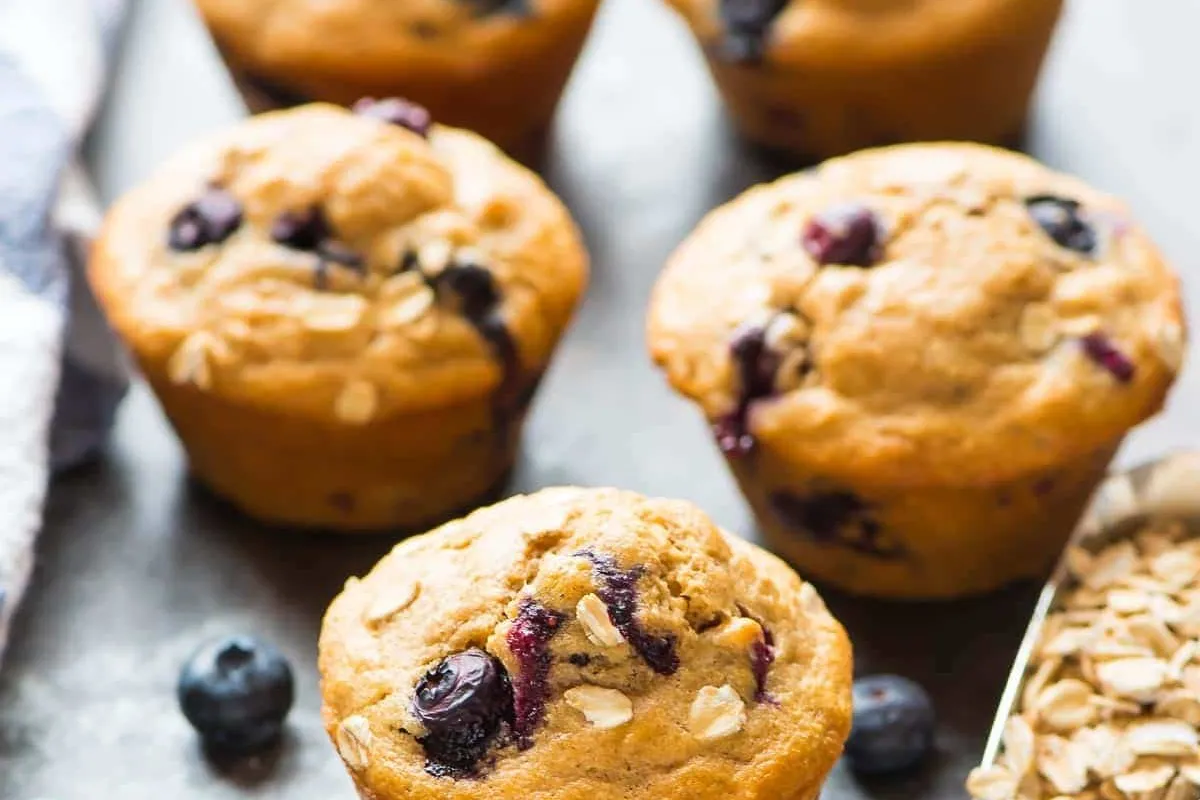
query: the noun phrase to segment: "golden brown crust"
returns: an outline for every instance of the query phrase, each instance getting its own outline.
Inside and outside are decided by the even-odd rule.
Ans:
[[[588,259],[569,213],[540,180],[472,133],[434,125],[427,139],[409,130],[326,104],[259,116],[187,149],[112,207],[94,247],[88,275],[113,325],[132,350],[188,451],[192,470],[205,482],[259,520],[343,530],[427,527],[488,494],[512,465],[527,405],[585,286]],[[216,185],[225,206],[241,207],[241,220],[218,241],[195,247],[168,244],[176,215],[202,197],[211,198]],[[316,208],[328,229],[318,244],[272,234],[285,215],[311,215]],[[463,275],[468,264],[475,282],[457,290],[446,276]]]
[[[717,529],[698,509],[681,501],[654,500],[617,490],[553,489],[503,502],[399,545],[362,580],[351,580],[326,616],[319,648],[325,721],[363,796],[387,800],[475,800],[537,796],[549,800],[694,800],[721,797],[755,800],[811,798],[838,757],[849,727],[850,649],[844,633],[812,589],[775,557]],[[421,732],[409,709],[415,684],[438,660],[471,647],[484,647],[516,675],[519,667],[505,639],[524,597],[567,615],[550,645],[553,661],[546,718],[528,750],[502,746],[481,779],[435,778],[425,772],[423,748],[404,730]],[[576,610],[579,601],[598,587],[584,550],[610,556],[624,569],[640,566],[638,619],[649,631],[676,636],[680,667],[673,675],[655,674],[626,643],[604,648],[589,640]],[[728,686],[745,702],[745,723],[729,736],[701,741],[689,727],[690,706],[704,686]],[[619,690],[632,701],[632,719],[610,730],[591,726],[563,693],[584,684]],[[755,701],[755,681],[746,641],[733,634],[734,622],[758,631],[752,616],[774,635],[777,654],[765,687],[778,705]],[[349,728],[369,731],[348,746],[344,726]],[[569,654],[591,653],[587,666],[572,665]]]
[[[598,0],[517,0],[489,14],[479,10],[489,3],[470,0],[336,0],[196,0],[225,57],[238,71],[306,98],[348,104],[363,96],[407,96],[428,106],[444,122],[474,130],[505,147],[512,147],[547,123],[588,32]]]
[[[785,3],[759,43],[761,59],[740,61],[730,56],[730,32],[721,17],[721,0],[669,0],[696,34],[734,118],[747,136],[771,147],[787,149],[815,159],[891,142],[953,139],[1009,144],[1019,136],[1042,62],[1062,7],[1062,0],[920,0],[913,2],[846,0],[795,0]]]
[[[330,106],[315,105],[261,116],[188,149],[145,183],[121,198],[109,214],[92,253],[89,276],[116,329],[145,362],[177,367],[172,378],[257,408],[318,419],[334,417],[364,383],[372,396],[370,420],[465,402],[493,393],[503,378],[503,367],[490,345],[457,309],[435,302],[419,307],[428,290],[415,271],[395,274],[408,250],[434,270],[453,257],[478,262],[493,274],[501,293],[500,315],[514,341],[522,366],[534,373],[542,370],[572,313],[586,279],[586,254],[568,212],[535,176],[471,133],[435,126],[428,142],[410,131]],[[170,218],[214,183],[228,190],[244,207],[245,221],[225,242],[182,254],[166,246]],[[323,208],[338,239],[366,259],[366,272],[332,267],[322,288],[315,254],[277,244],[268,233],[279,215],[316,206]],[[190,358],[205,363],[200,382],[186,368]]]
[[[867,485],[996,484],[1105,448],[1160,407],[1182,358],[1183,322],[1177,279],[1122,203],[1022,156],[981,146],[932,143],[866,151],[753,190],[711,214],[673,255],[654,293],[649,316],[650,349],[676,389],[697,401],[711,419],[736,405],[738,388],[729,344],[735,327],[781,309],[794,309],[807,323],[812,368],[799,385],[751,408],[749,427],[765,448],[826,477]],[[886,234],[882,258],[870,268],[817,265],[800,244],[802,229],[816,214],[845,201],[865,204],[881,218]],[[1023,201],[1041,193],[1079,200],[1102,240],[1094,257],[1058,246],[1033,220]],[[1123,383],[1084,354],[1080,337],[1097,330],[1134,363],[1132,379]],[[1031,321],[1046,329],[1030,340]]]

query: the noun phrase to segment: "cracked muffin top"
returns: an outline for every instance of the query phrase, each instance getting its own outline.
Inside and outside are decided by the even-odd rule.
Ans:
[[[814,590],[775,557],[720,530],[693,505],[614,490],[562,488],[514,498],[397,545],[364,579],[352,579],[327,612],[319,646],[325,725],[364,796],[418,800],[465,800],[538,797],[548,800],[596,800],[736,798],[811,799],[839,755],[849,727],[851,670],[849,642]]]
[[[1019,154],[974,144],[919,144],[864,151],[752,190],[709,215],[671,257],[653,295],[648,322],[649,349],[675,388],[703,406],[723,450],[736,458],[767,442],[836,477],[905,483],[991,481],[1032,471],[1104,445],[1159,409],[1183,359],[1185,332],[1177,279],[1121,202]]]
[[[326,104],[254,117],[188,149],[118,201],[107,218],[91,258],[90,277],[113,322],[145,364],[164,365],[171,379],[247,403],[306,416],[362,423],[376,416],[463,402],[495,391],[515,372],[542,368],[572,312],[586,280],[586,255],[569,213],[538,178],[474,134],[433,124],[424,109],[397,99],[361,103],[355,113]]]

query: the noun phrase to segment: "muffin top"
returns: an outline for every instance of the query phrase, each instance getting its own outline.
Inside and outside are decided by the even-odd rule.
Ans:
[[[586,255],[569,214],[539,179],[474,134],[431,124],[423,108],[392,99],[360,105],[358,114],[323,104],[254,117],[187,150],[118,201],[107,217],[91,258],[90,277],[112,321],[151,373],[161,368],[171,380],[238,401],[312,417],[363,423],[380,416],[463,402],[496,392],[523,372],[542,368],[586,283]]]
[[[1177,279],[1121,202],[1021,155],[976,145],[923,143],[861,152],[754,189],[709,215],[671,258],[653,294],[648,325],[651,352],[676,388],[702,405],[725,452],[737,457],[761,445],[834,476],[904,484],[995,481],[1040,469],[1103,446],[1158,409],[1183,357],[1185,335]]]
[[[535,797],[547,800],[700,800],[704,798],[810,798],[839,755],[849,727],[851,667],[847,637],[814,591],[775,557],[718,529],[695,506],[616,490],[560,488],[514,498],[400,544],[362,580],[352,579],[327,612],[319,646],[326,726],[357,784],[381,800],[470,800]]]
[[[510,55],[553,38],[561,26],[591,16],[598,0],[335,0],[196,0],[200,10],[223,50],[240,64],[266,78],[287,76],[292,84],[311,87],[324,81],[333,83],[320,89],[336,94],[338,81],[358,86],[387,85],[396,70],[445,72],[465,80],[475,77],[499,56]]]
[[[961,47],[963,42],[974,42],[996,33],[1055,25],[1063,0],[669,0],[719,59],[746,64],[770,62],[856,65],[860,67],[920,58],[932,51]]]

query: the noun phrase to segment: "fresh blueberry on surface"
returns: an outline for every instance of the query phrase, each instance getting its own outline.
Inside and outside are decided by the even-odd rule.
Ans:
[[[1045,233],[1061,247],[1086,255],[1091,255],[1095,252],[1097,241],[1095,230],[1086,220],[1078,201],[1051,195],[1037,195],[1026,198],[1025,204],[1029,214]]]
[[[431,113],[421,105],[399,98],[386,98],[382,99],[364,98],[355,103],[353,110],[355,114],[383,121],[409,130],[423,137],[427,137],[432,123]]]
[[[420,740],[427,755],[427,770],[438,776],[459,776],[472,774],[504,724],[511,724],[513,719],[513,692],[507,672],[499,662],[483,650],[473,648],[444,659],[423,676],[417,685],[412,703],[412,712],[425,728],[428,734]]]
[[[238,755],[248,755],[265,749],[280,738],[284,721],[294,702],[294,682],[291,668],[282,654],[271,644],[248,636],[237,636],[212,642],[201,647],[185,664],[180,674],[177,689],[178,702],[185,716],[207,745],[216,750]]]
[[[802,235],[802,244],[806,252],[820,265],[833,264],[870,267],[881,257],[882,227],[876,215],[868,208],[858,203],[846,203],[829,208],[809,221]]]
[[[213,186],[198,198],[181,209],[169,222],[168,243],[171,249],[184,252],[197,250],[209,244],[220,244],[240,227],[243,220],[243,209],[238,200],[225,190]]]
[[[893,675],[878,675],[861,678],[853,685],[853,721],[851,734],[846,744],[845,754],[851,769],[864,774],[875,774],[899,771],[914,766],[933,750],[936,716],[931,700],[920,686],[911,680]]]

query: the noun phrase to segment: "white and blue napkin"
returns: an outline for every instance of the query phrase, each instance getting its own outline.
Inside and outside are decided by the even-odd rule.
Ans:
[[[13,612],[29,581],[48,481],[53,474],[84,463],[102,447],[127,386],[127,374],[118,349],[87,288],[82,269],[88,236],[99,220],[99,211],[77,161],[77,151],[102,95],[126,7],[126,0],[0,0],[0,655],[3,650]]]

